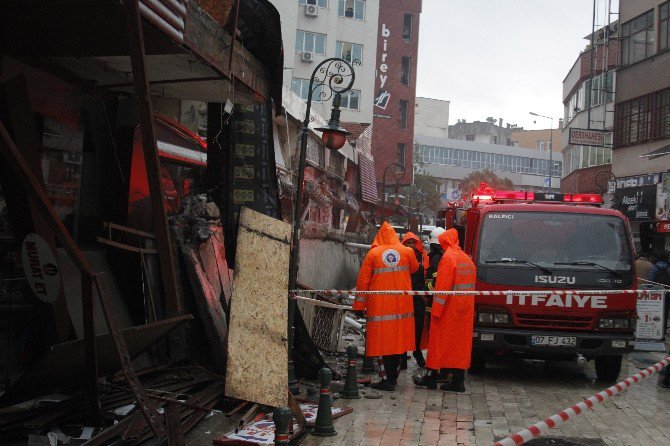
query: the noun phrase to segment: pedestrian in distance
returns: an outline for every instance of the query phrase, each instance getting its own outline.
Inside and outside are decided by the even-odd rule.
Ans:
[[[470,367],[474,318],[474,295],[434,295],[433,300],[426,367],[430,370],[421,378],[415,380],[415,384],[420,387],[436,388],[439,369],[446,369],[452,376],[451,381],[442,385],[440,389],[446,391],[464,392],[465,370]],[[459,247],[458,234],[455,229],[449,229],[438,237],[444,253],[438,267],[435,291],[475,291],[476,268],[469,256]]]
[[[649,256],[646,252],[641,252],[638,256],[635,263],[637,272],[637,277],[647,280],[649,276],[650,271],[653,267],[653,263],[649,262]]]
[[[426,289],[426,270],[429,265],[429,260],[428,255],[420,239],[413,232],[407,232],[403,237],[402,244],[410,248],[414,251],[419,267],[411,276],[412,291],[422,291]],[[424,327],[424,322],[426,313],[425,309],[426,307],[424,297],[413,295],[413,300],[415,331],[415,348],[413,354],[418,366],[422,368],[426,366],[421,346],[421,339]]]
[[[658,260],[651,269],[648,276],[648,280],[665,286],[667,291],[664,293],[665,303],[664,320],[667,328],[668,315],[670,311],[670,293],[668,293],[668,289],[670,289],[670,264],[669,260],[670,254],[667,250],[665,250],[658,254]],[[670,387],[670,374],[668,373],[666,367],[665,374],[665,378],[662,382],[661,385],[665,387]]]
[[[413,303],[412,296],[404,294],[366,294],[356,296],[353,306],[354,311],[365,312],[366,322],[366,356],[381,356],[386,374],[379,382],[373,383],[371,387],[377,390],[392,391],[396,388],[401,357],[415,349]],[[414,251],[401,244],[397,234],[388,223],[384,222],[374,240],[371,248],[364,260],[358,275],[357,289],[362,291],[387,290],[409,291],[412,287],[411,276],[419,267]]]
[[[658,260],[649,271],[647,278],[651,281],[665,285],[670,285],[670,266],[668,262],[669,254],[668,250],[665,250],[658,254]]]

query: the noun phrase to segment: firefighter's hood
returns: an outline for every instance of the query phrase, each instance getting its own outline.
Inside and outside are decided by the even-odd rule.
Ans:
[[[378,232],[373,241],[372,246],[373,248],[377,246],[393,244],[401,243],[394,229],[385,221],[381,226]]]
[[[438,240],[443,249],[446,250],[449,248],[460,248],[459,245],[458,235],[457,231],[453,228],[452,228],[442,233],[438,238]]]
[[[423,254],[426,254],[423,244],[417,235],[416,235],[412,232],[406,232],[403,237],[402,242],[403,246],[408,240],[415,240],[416,242],[416,249]]]

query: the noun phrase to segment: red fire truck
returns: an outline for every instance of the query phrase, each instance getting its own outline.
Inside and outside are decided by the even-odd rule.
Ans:
[[[632,239],[626,218],[618,211],[603,208],[601,195],[580,194],[537,193],[520,191],[496,191],[482,185],[461,207],[449,206],[442,211],[446,228],[454,227],[458,230],[464,250],[471,256],[477,267],[476,289],[496,291],[517,290],[550,290],[545,294],[520,294],[497,296],[477,296],[471,372],[483,371],[488,357],[524,356],[529,358],[595,360],[595,368],[599,379],[611,381],[616,379],[621,369],[622,355],[632,350],[636,318],[636,296],[632,294],[611,294],[609,290],[636,289],[636,283]],[[551,289],[602,290],[599,294],[563,295],[551,293]]]

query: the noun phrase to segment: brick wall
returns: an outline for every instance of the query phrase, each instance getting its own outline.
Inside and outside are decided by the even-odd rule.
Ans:
[[[606,191],[606,182],[610,175],[611,171],[611,164],[594,166],[577,170],[561,180],[561,192],[566,193],[596,193],[601,194]],[[604,171],[602,174],[598,175],[600,171]],[[598,180],[601,184],[597,184]]]

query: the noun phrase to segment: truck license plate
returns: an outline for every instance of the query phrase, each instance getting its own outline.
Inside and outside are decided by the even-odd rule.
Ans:
[[[531,346],[541,346],[564,347],[576,347],[576,337],[566,336],[557,336],[535,335],[531,335]]]

